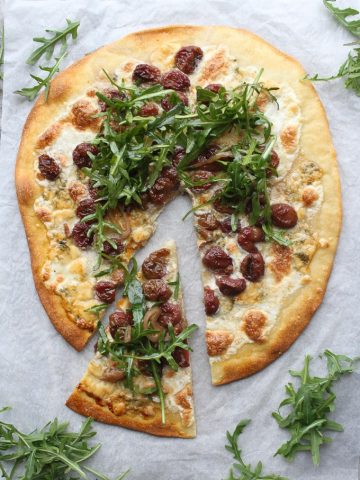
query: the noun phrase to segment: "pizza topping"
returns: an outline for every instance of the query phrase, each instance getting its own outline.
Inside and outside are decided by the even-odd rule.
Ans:
[[[241,272],[244,277],[251,282],[255,282],[259,281],[264,274],[265,270],[265,265],[264,260],[260,252],[255,253],[249,253],[242,261],[240,267]]]
[[[153,279],[146,281],[143,285],[143,289],[145,298],[151,301],[157,302],[158,301],[164,302],[170,298],[172,294],[172,290],[169,287],[163,280],[159,279]]]
[[[133,316],[131,312],[132,311],[117,310],[109,316],[109,328],[111,336],[115,338],[117,334],[123,338],[126,327],[133,326]]]
[[[142,272],[144,276],[148,279],[160,279],[166,275],[167,270],[166,266],[168,258],[170,254],[169,250],[165,248],[161,249],[151,253],[144,261],[142,265]]]
[[[106,381],[111,383],[115,383],[121,381],[125,378],[125,374],[124,371],[120,370],[114,366],[113,367],[109,366],[110,367],[105,368],[101,375],[101,380]]]
[[[95,156],[98,154],[98,149],[96,146],[89,143],[81,143],[75,148],[72,155],[73,157],[73,161],[78,168],[91,167],[92,163],[89,153]]]
[[[189,350],[186,350],[180,347],[176,347],[172,355],[178,366],[182,368],[186,368],[190,366],[190,355]]]
[[[159,114],[159,110],[158,106],[154,103],[147,103],[141,107],[139,111],[139,115],[143,117],[156,116]]]
[[[182,313],[179,305],[171,302],[166,302],[160,306],[161,312],[158,321],[161,325],[166,326],[170,324],[174,326],[178,325],[182,319]]]
[[[244,291],[246,287],[246,281],[242,278],[233,278],[229,276],[221,276],[216,278],[216,283],[221,293],[226,296],[234,296]]]
[[[304,206],[309,207],[319,198],[319,196],[315,188],[314,188],[310,186],[304,189],[302,193],[302,199]]]
[[[234,212],[234,208],[232,206],[225,204],[222,200],[218,199],[214,199],[216,200],[213,203],[213,208],[220,213],[232,214]]]
[[[267,169],[266,173],[267,177],[271,177],[279,166],[280,160],[278,154],[274,151],[276,150],[272,150],[270,157],[270,168]]]
[[[263,340],[263,328],[266,322],[267,318],[265,314],[259,310],[250,310],[245,313],[243,320],[244,320],[244,329],[247,336],[252,340],[257,343],[261,343]]]
[[[156,333],[151,333],[147,334],[148,339],[153,343],[157,343],[159,341],[160,337],[164,330],[164,325],[160,324],[159,319],[160,313],[161,315],[161,310],[159,306],[154,306],[147,311],[144,316],[143,320],[143,324],[145,329],[156,330]]]
[[[233,270],[233,262],[230,256],[221,248],[217,246],[214,246],[207,250],[207,251],[203,257],[202,261],[205,266],[211,270],[217,273],[225,273],[230,274]]]
[[[220,84],[214,83],[206,86],[205,89],[210,91],[216,94],[219,93],[220,89],[224,87]]]
[[[187,75],[179,70],[175,69],[167,72],[161,77],[161,85],[166,89],[171,89],[177,91],[183,91],[187,90],[190,86],[190,80]]]
[[[271,205],[271,218],[274,225],[280,228],[288,229],[293,228],[297,224],[298,218],[297,214],[294,208],[286,203],[281,203]]]
[[[173,93],[166,96],[161,100],[161,104],[162,108],[166,111],[170,111],[173,107],[174,108],[175,104],[179,103],[179,102],[186,106],[190,105],[189,104],[189,101],[187,95],[182,92],[173,92]]]
[[[215,172],[223,170],[223,166],[217,162],[217,158],[216,154],[220,149],[219,145],[215,144],[211,144],[202,151],[199,155],[195,162],[191,164],[191,168],[200,168],[201,170],[205,170]]]
[[[138,64],[135,68],[132,77],[133,82],[137,84],[145,84],[143,83],[151,84],[160,83],[161,74],[160,69],[155,66],[147,64]]]
[[[206,330],[206,336],[207,352],[209,356],[216,356],[224,354],[233,341],[234,339],[234,335],[226,330]]]
[[[72,121],[75,126],[79,129],[84,129],[87,127],[92,127],[94,128],[98,126],[99,122],[99,118],[95,117],[98,111],[92,104],[92,103],[87,100],[83,100],[81,99],[74,103],[71,110],[73,116]]]
[[[93,199],[89,198],[82,200],[79,204],[76,209],[76,215],[81,219],[82,219],[87,216],[95,213],[96,209],[96,205]]]
[[[103,253],[110,256],[113,256],[121,254],[125,249],[124,243],[123,243],[122,239],[118,238],[112,238],[108,240],[106,240],[103,244]]]
[[[119,92],[119,90],[112,88],[106,88],[102,93],[107,99],[112,100],[117,100],[122,101],[126,100],[126,94],[123,92]],[[101,112],[105,112],[107,110],[108,106],[104,100],[99,100],[99,104]]]
[[[71,199],[75,202],[76,202],[82,197],[86,195],[88,191],[86,185],[78,181],[76,181],[72,183],[71,184],[68,188],[69,195]]]
[[[212,213],[204,213],[206,214],[201,214],[197,216],[197,224],[201,227],[211,231],[216,230],[219,226],[219,222],[216,218]]]
[[[57,179],[60,174],[61,170],[60,166],[58,164],[55,160],[55,159],[46,154],[43,154],[39,156],[38,161],[38,166],[41,173],[47,180],[53,181]]]
[[[184,148],[180,146],[176,146],[173,153],[172,158],[172,164],[176,167],[177,167],[182,158],[185,156],[185,152],[186,153]]]
[[[202,171],[200,170],[195,172],[195,173],[191,175],[191,178],[193,186],[192,185],[191,191],[195,192],[196,193],[200,193],[210,189],[211,188],[213,184],[210,182],[205,182],[214,176],[213,175],[212,173],[208,171]]]
[[[105,303],[111,303],[115,301],[116,287],[114,283],[110,281],[101,281],[97,283],[96,284],[94,288],[96,297],[101,301]]]
[[[185,46],[178,51],[175,56],[175,65],[178,69],[187,74],[192,74],[199,63],[203,57],[203,52],[201,48],[196,46]]]
[[[250,253],[256,253],[258,250],[254,243],[265,241],[265,237],[264,233],[262,229],[258,227],[245,227],[239,232],[237,239],[240,246],[246,251]]]
[[[227,217],[222,220],[221,220],[219,224],[220,228],[221,231],[226,234],[236,233],[241,231],[241,224],[239,219],[235,220],[235,222],[233,221],[231,217]]]
[[[209,287],[205,287],[204,290],[204,299],[205,311],[207,315],[212,315],[216,313],[218,311],[220,302],[214,291]]]
[[[148,192],[149,200],[153,203],[157,205],[163,205],[171,198],[173,194],[177,189],[179,185],[179,181],[175,167],[166,167],[162,170],[160,175]]]
[[[86,249],[92,244],[93,240],[94,234],[90,232],[91,224],[84,222],[77,222],[74,226],[71,234],[75,245],[82,249]]]

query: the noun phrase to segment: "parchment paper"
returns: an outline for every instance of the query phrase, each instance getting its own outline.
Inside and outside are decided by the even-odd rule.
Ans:
[[[212,1],[198,0],[108,1],[12,0],[5,3],[6,44],[0,180],[0,340],[0,405],[12,405],[14,409],[9,417],[27,431],[41,425],[55,416],[70,420],[74,427],[79,426],[83,418],[65,408],[64,402],[82,375],[93,352],[94,340],[81,354],[74,351],[55,331],[41,305],[33,284],[26,241],[17,206],[14,185],[15,159],[22,128],[31,104],[11,92],[30,84],[29,69],[24,62],[33,47],[32,37],[41,35],[45,28],[61,28],[67,18],[80,20],[79,38],[66,60],[65,65],[104,44],[119,38],[129,32],[149,27],[171,24],[222,24],[249,29],[300,61],[309,73],[334,73],[346,56],[348,48],[341,45],[353,39],[330,16],[320,0],[302,0]],[[300,455],[292,465],[272,455],[288,435],[280,430],[270,415],[283,397],[283,386],[289,381],[288,368],[301,369],[305,353],[316,355],[326,348],[351,355],[359,354],[360,327],[359,310],[359,195],[360,171],[359,140],[360,98],[344,89],[341,80],[330,84],[319,84],[317,88],[327,111],[340,165],[344,208],[343,230],[334,268],[324,302],[307,329],[291,349],[267,369],[245,380],[221,387],[212,387],[203,338],[204,320],[198,258],[191,218],[182,223],[181,217],[191,206],[186,197],[174,201],[161,216],[156,234],[140,255],[140,259],[168,238],[177,239],[188,320],[199,324],[200,328],[193,340],[193,363],[198,435],[195,440],[162,439],[112,426],[94,423],[103,446],[93,463],[107,474],[115,474],[131,467],[130,479],[187,480],[221,479],[227,476],[231,458],[224,449],[226,429],[232,429],[241,418],[252,418],[253,422],[240,438],[246,462],[264,461],[267,471],[285,475],[294,480],[358,480],[360,440],[359,388],[360,378],[357,374],[340,382],[336,389],[338,396],[335,418],[345,425],[345,433],[333,434],[334,444],[322,448],[320,467],[315,470],[308,455]],[[360,8],[359,0],[351,0],[352,6]]]

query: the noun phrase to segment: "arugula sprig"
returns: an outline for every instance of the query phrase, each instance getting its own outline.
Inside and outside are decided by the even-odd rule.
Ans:
[[[34,100],[42,89],[45,88],[45,100],[47,101],[50,89],[51,81],[55,74],[59,71],[60,65],[64,58],[68,54],[65,51],[59,58],[55,58],[56,62],[53,66],[39,66],[40,70],[49,73],[43,78],[33,74],[29,74],[36,82],[35,86],[29,87],[25,87],[20,90],[15,91],[15,93],[25,97],[30,101]]]
[[[98,190],[102,201],[95,216],[92,230],[99,238],[97,248],[100,255],[105,237],[101,228],[108,211],[121,205],[135,204],[141,207],[143,195],[153,186],[164,166],[169,165],[176,146],[183,146],[185,153],[177,168],[180,179],[187,188],[202,185],[203,181],[195,180],[190,176],[193,171],[192,163],[204,148],[227,131],[237,132],[241,140],[229,150],[221,153],[232,157],[231,161],[218,160],[224,164],[224,172],[207,179],[206,183],[219,183],[220,188],[217,194],[224,202],[235,206],[238,213],[245,211],[245,205],[250,199],[253,207],[252,220],[254,224],[260,215],[265,215],[268,224],[270,219],[266,172],[269,168],[269,158],[276,139],[272,133],[272,125],[257,105],[259,95],[266,95],[270,101],[276,102],[272,88],[267,88],[260,81],[262,69],[252,83],[243,83],[233,90],[222,89],[217,93],[197,87],[197,104],[194,111],[187,107],[169,90],[164,90],[160,84],[145,88],[140,86],[127,86],[123,83],[117,83],[105,72],[109,80],[119,93],[118,98],[108,98],[99,91],[97,97],[107,105],[106,111],[100,114],[103,122],[102,130],[95,140],[99,153],[93,157],[92,167],[83,170]],[[142,117],[138,115],[140,107],[151,99],[159,100],[169,94],[173,95],[174,108],[155,117]],[[260,205],[265,198],[266,206]]]
[[[321,445],[331,442],[332,438],[325,435],[325,431],[343,431],[343,426],[327,417],[334,410],[336,396],[332,389],[334,383],[342,376],[353,372],[355,360],[343,355],[337,355],[326,349],[324,355],[327,361],[327,375],[323,377],[311,376],[310,371],[310,364],[311,358],[308,354],[305,358],[304,367],[301,371],[290,371],[291,376],[300,379],[300,384],[297,390],[291,382],[285,386],[287,397],[280,404],[278,411],[272,414],[280,427],[289,430],[291,438],[278,449],[276,453],[281,455],[289,460],[293,460],[299,451],[310,451],[314,465],[320,465],[320,449]],[[286,406],[290,408],[290,412],[285,416],[280,413],[281,408]]]
[[[97,349],[100,354],[107,357],[116,363],[117,367],[125,372],[125,386],[136,392],[134,378],[139,375],[138,362],[146,362],[149,366],[149,373],[154,377],[155,388],[142,393],[155,394],[159,397],[162,417],[162,422],[166,423],[165,412],[165,395],[161,383],[161,367],[163,360],[176,372],[179,367],[173,356],[175,349],[180,348],[186,350],[192,350],[186,341],[198,327],[194,324],[186,327],[183,331],[176,335],[172,326],[168,325],[168,331],[160,331],[145,326],[143,320],[147,309],[146,300],[143,293],[141,284],[136,277],[137,271],[137,264],[134,258],[129,268],[126,272],[124,288],[124,295],[128,297],[133,318],[133,325],[130,330],[130,334],[128,338],[123,335],[116,335],[114,339],[110,341],[101,322],[99,322],[98,327],[100,336],[97,345]],[[149,335],[159,334],[158,342],[150,342]]]
[[[54,53],[55,47],[60,43],[61,47],[57,57],[61,57],[67,50],[68,45],[67,42],[68,37],[71,36],[74,41],[77,38],[78,30],[80,23],[79,21],[72,21],[66,18],[67,26],[64,30],[58,30],[46,29],[45,31],[48,33],[53,34],[50,38],[42,37],[34,37],[32,41],[43,44],[35,50],[27,59],[26,63],[30,65],[34,65],[44,56],[47,61],[51,59]]]
[[[0,472],[5,480],[44,480],[57,479],[70,480],[89,479],[88,473],[94,478],[101,480],[110,480],[107,476],[84,464],[89,459],[100,449],[100,444],[91,445],[87,443],[97,434],[92,428],[92,419],[85,420],[79,432],[70,432],[68,423],[60,423],[56,418],[41,429],[27,434],[22,432],[14,425],[0,421]],[[124,479],[127,472],[115,478],[117,480]],[[0,413],[7,411],[9,407],[0,409]]]
[[[323,0],[323,2],[326,7],[333,15],[338,22],[343,26],[351,33],[356,36],[360,38],[360,19],[353,20],[349,20],[348,17],[353,17],[359,14],[359,11],[355,9],[350,7],[342,9],[335,6],[336,0]]]
[[[48,99],[51,82],[55,74],[59,71],[60,65],[68,52],[68,38],[70,35],[74,41],[77,37],[80,22],[67,19],[66,18],[67,26],[64,30],[55,30],[47,29],[46,32],[53,34],[50,38],[44,37],[34,37],[32,41],[43,44],[35,50],[29,57],[26,62],[28,65],[34,65],[44,56],[48,62],[53,56],[56,47],[59,43],[61,46],[58,53],[54,58],[55,62],[53,65],[43,65],[39,66],[40,70],[47,73],[47,76],[41,78],[39,75],[29,74],[36,82],[32,87],[25,87],[14,92],[15,93],[25,97],[30,101],[33,101],[39,94],[42,89],[45,88],[45,101],[49,100]]]
[[[233,433],[227,432],[227,439],[228,443],[225,447],[233,456],[235,461],[226,480],[288,480],[287,478],[272,474],[265,475],[262,473],[263,469],[263,464],[259,461],[254,470],[250,464],[245,464],[242,457],[242,452],[238,445],[238,440],[240,435],[248,424],[251,422],[247,419],[239,422]]]
[[[345,87],[353,90],[358,95],[360,95],[360,48],[355,48],[348,53],[348,57],[339,68],[338,72],[334,75],[322,77],[316,74],[312,77],[308,75],[304,78],[311,81],[328,81],[340,78],[345,78]],[[349,20],[349,18],[360,14],[358,10],[349,7],[342,9],[335,6],[336,0],[323,0],[324,4],[329,11],[333,14],[334,18],[352,34],[358,38],[360,38],[360,19]],[[360,43],[360,41],[356,41],[354,42],[347,45],[356,45]]]

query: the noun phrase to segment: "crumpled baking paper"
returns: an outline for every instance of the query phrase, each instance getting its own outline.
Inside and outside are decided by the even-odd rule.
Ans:
[[[335,22],[320,1],[251,0],[196,0],[108,1],[12,0],[5,2],[6,53],[2,126],[0,182],[0,405],[13,405],[13,411],[5,416],[28,431],[56,416],[68,420],[77,428],[83,419],[65,407],[64,402],[80,379],[93,353],[93,340],[82,353],[76,353],[55,331],[41,305],[34,287],[25,235],[18,210],[14,185],[15,160],[23,124],[32,106],[27,100],[13,94],[14,90],[30,85],[29,68],[24,62],[33,48],[32,37],[41,36],[45,28],[62,28],[66,18],[81,20],[79,37],[65,61],[65,66],[98,47],[139,29],[170,24],[220,24],[249,29],[300,61],[309,73],[333,74],[346,56],[348,48],[341,45],[354,39]],[[130,479],[169,480],[219,480],[227,476],[232,457],[224,449],[226,429],[232,430],[240,419],[253,418],[240,440],[246,462],[264,461],[266,472],[275,472],[295,480],[357,480],[360,444],[360,378],[357,373],[341,381],[336,388],[338,399],[334,418],[345,425],[345,433],[333,433],[334,443],[321,449],[321,467],[313,467],[309,455],[300,454],[291,465],[273,454],[288,434],[280,430],[270,415],[284,396],[283,386],[289,381],[288,368],[301,369],[305,352],[316,356],[326,348],[354,356],[360,352],[359,283],[360,162],[359,140],[360,98],[344,89],[341,80],[316,86],[327,112],[339,161],[344,209],[343,229],[336,259],[324,302],[307,329],[288,352],[266,369],[250,378],[221,387],[212,387],[203,337],[204,321],[199,264],[191,218],[182,223],[181,217],[191,206],[187,197],[179,198],[168,206],[160,217],[157,231],[147,247],[138,255],[141,261],[150,250],[160,247],[164,239],[175,238],[177,242],[187,318],[201,327],[192,340],[194,351],[192,357],[198,436],[193,440],[163,439],[95,422],[97,438],[103,445],[93,462],[99,469],[112,476],[131,467]],[[352,1],[353,6],[360,8],[359,2]]]

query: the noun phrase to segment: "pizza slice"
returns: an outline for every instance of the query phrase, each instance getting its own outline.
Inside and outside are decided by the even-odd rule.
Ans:
[[[96,356],[90,363],[84,376],[66,403],[72,410],[100,421],[161,436],[169,436],[189,438],[196,435],[191,378],[190,355],[187,340],[196,327],[195,325],[188,326],[185,318],[177,263],[175,242],[167,243],[160,249],[151,253],[144,261],[140,270],[136,274],[136,264],[126,273],[124,292],[124,296],[118,303],[118,309],[110,315],[108,328],[99,327],[100,336],[96,346]]]

